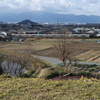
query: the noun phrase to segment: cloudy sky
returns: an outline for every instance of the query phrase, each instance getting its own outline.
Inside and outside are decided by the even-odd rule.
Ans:
[[[78,15],[82,14],[87,15],[100,15],[100,11],[99,13],[100,7],[100,0],[0,0],[0,13],[14,12],[19,13],[25,12],[38,11],[50,12],[54,13],[69,14],[74,14]]]

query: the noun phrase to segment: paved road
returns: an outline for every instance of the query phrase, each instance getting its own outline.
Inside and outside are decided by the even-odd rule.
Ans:
[[[33,57],[41,59],[51,63],[54,64],[62,63],[62,61],[56,58],[46,57],[42,56],[32,55]],[[88,62],[84,62],[80,61],[77,63],[82,64],[89,64],[87,65],[93,64],[100,65],[100,63]]]

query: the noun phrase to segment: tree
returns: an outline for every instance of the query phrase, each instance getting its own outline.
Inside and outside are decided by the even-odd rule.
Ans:
[[[15,61],[16,61],[18,65],[20,65],[19,69],[18,67],[19,74],[20,76],[23,72],[23,69],[27,67],[27,68],[31,66],[32,62],[32,58],[29,54],[25,54],[18,52],[17,51],[17,55],[15,57]]]
[[[68,64],[72,63],[71,62],[71,58],[70,54],[72,53],[71,50],[70,48],[69,50],[69,44],[67,40],[69,37],[70,33],[64,26],[62,29],[61,27],[58,31],[58,35],[59,34],[56,42],[54,42],[53,46],[56,50],[58,56],[60,60],[62,60],[63,65],[66,66],[67,62],[66,64],[66,60],[70,61],[69,62]]]
[[[30,67],[32,63],[32,58],[29,54],[17,52],[14,51],[14,52],[7,54],[4,56],[4,62],[2,64],[3,66],[2,67],[4,72],[6,73],[10,73],[12,75],[16,76],[20,76],[24,73],[25,69]]]

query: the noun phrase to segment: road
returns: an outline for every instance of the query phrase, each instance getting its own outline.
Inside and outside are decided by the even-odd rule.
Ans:
[[[41,59],[51,63],[54,64],[62,63],[62,61],[56,58],[46,57],[42,56],[32,55],[33,57]],[[79,64],[86,64],[90,65],[93,64],[100,65],[100,63],[90,62],[88,62],[78,61]],[[67,60],[67,62],[68,62],[68,61]]]

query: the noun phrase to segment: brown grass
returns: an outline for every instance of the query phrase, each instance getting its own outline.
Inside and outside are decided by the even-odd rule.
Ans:
[[[18,42],[0,42],[0,50],[20,50],[29,51],[36,55],[39,55],[51,57],[56,57],[57,59],[58,55],[56,51],[53,47],[53,43],[57,40],[55,39],[41,39],[39,40],[30,41]],[[82,39],[68,39],[69,45],[68,43],[69,48],[72,52],[72,54],[71,55],[79,59],[80,60],[91,61],[96,62],[100,62],[100,60],[98,59],[100,59],[99,55],[100,51],[100,43],[92,42],[78,42]],[[93,39],[88,39],[85,41],[97,41],[97,39],[91,40]]]

